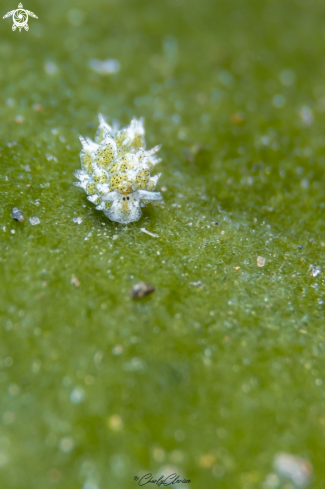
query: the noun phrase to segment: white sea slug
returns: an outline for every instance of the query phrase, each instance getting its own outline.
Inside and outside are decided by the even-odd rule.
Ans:
[[[127,223],[139,220],[142,214],[141,208],[146,202],[163,200],[161,193],[153,191],[161,174],[151,176],[150,171],[161,160],[155,155],[161,146],[157,146],[150,150],[145,149],[143,120],[134,118],[128,126],[120,130],[108,125],[101,114],[99,114],[99,126],[96,133],[95,142],[88,138],[80,137],[82,148],[80,155],[82,170],[78,170],[74,174],[79,181],[73,183],[77,186],[83,188],[88,195],[87,199],[96,205],[96,210],[102,210],[109,219],[120,223]]]

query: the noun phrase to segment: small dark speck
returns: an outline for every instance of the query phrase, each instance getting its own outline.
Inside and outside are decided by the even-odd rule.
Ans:
[[[225,275],[222,280],[225,281],[227,277]]]
[[[218,222],[216,221],[212,223],[215,225],[218,225]]]
[[[298,249],[300,249],[304,248],[304,245],[300,245],[299,244]]]

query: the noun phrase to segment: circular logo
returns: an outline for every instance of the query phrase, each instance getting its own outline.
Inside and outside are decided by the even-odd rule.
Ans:
[[[28,15],[26,11],[22,9],[17,9],[14,14],[13,16],[13,20],[16,26],[19,27],[24,27],[27,23],[28,19]]]

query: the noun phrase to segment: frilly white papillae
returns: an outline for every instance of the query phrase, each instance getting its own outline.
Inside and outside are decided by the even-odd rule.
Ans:
[[[161,160],[155,155],[161,146],[157,146],[150,150],[145,150],[145,144],[143,120],[134,118],[128,126],[119,130],[115,127],[110,127],[106,122],[103,116],[99,114],[99,126],[96,133],[95,142],[88,138],[80,137],[82,148],[80,155],[82,169],[73,173],[79,181],[73,184],[84,189],[88,196],[88,200],[96,205],[96,210],[102,210],[109,219],[120,223],[127,223],[139,220],[142,214],[141,209],[145,202],[162,200],[162,193],[153,191],[161,174],[151,176],[150,171]]]

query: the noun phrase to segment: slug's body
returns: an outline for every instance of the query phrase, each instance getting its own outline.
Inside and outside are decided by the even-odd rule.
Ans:
[[[159,149],[159,145],[146,152],[145,147],[143,120],[133,119],[129,126],[119,130],[109,127],[100,113],[99,118],[99,125],[94,142],[88,138],[80,137],[82,148],[80,155],[82,170],[78,170],[74,174],[79,181],[73,184],[84,189],[88,196],[88,200],[95,204],[97,210],[103,210],[105,215],[112,221],[127,223],[139,220],[142,213],[140,207],[144,205],[143,201],[153,201],[162,200],[161,192],[154,192],[160,173],[152,177],[150,173],[152,168],[161,160],[155,156]]]

